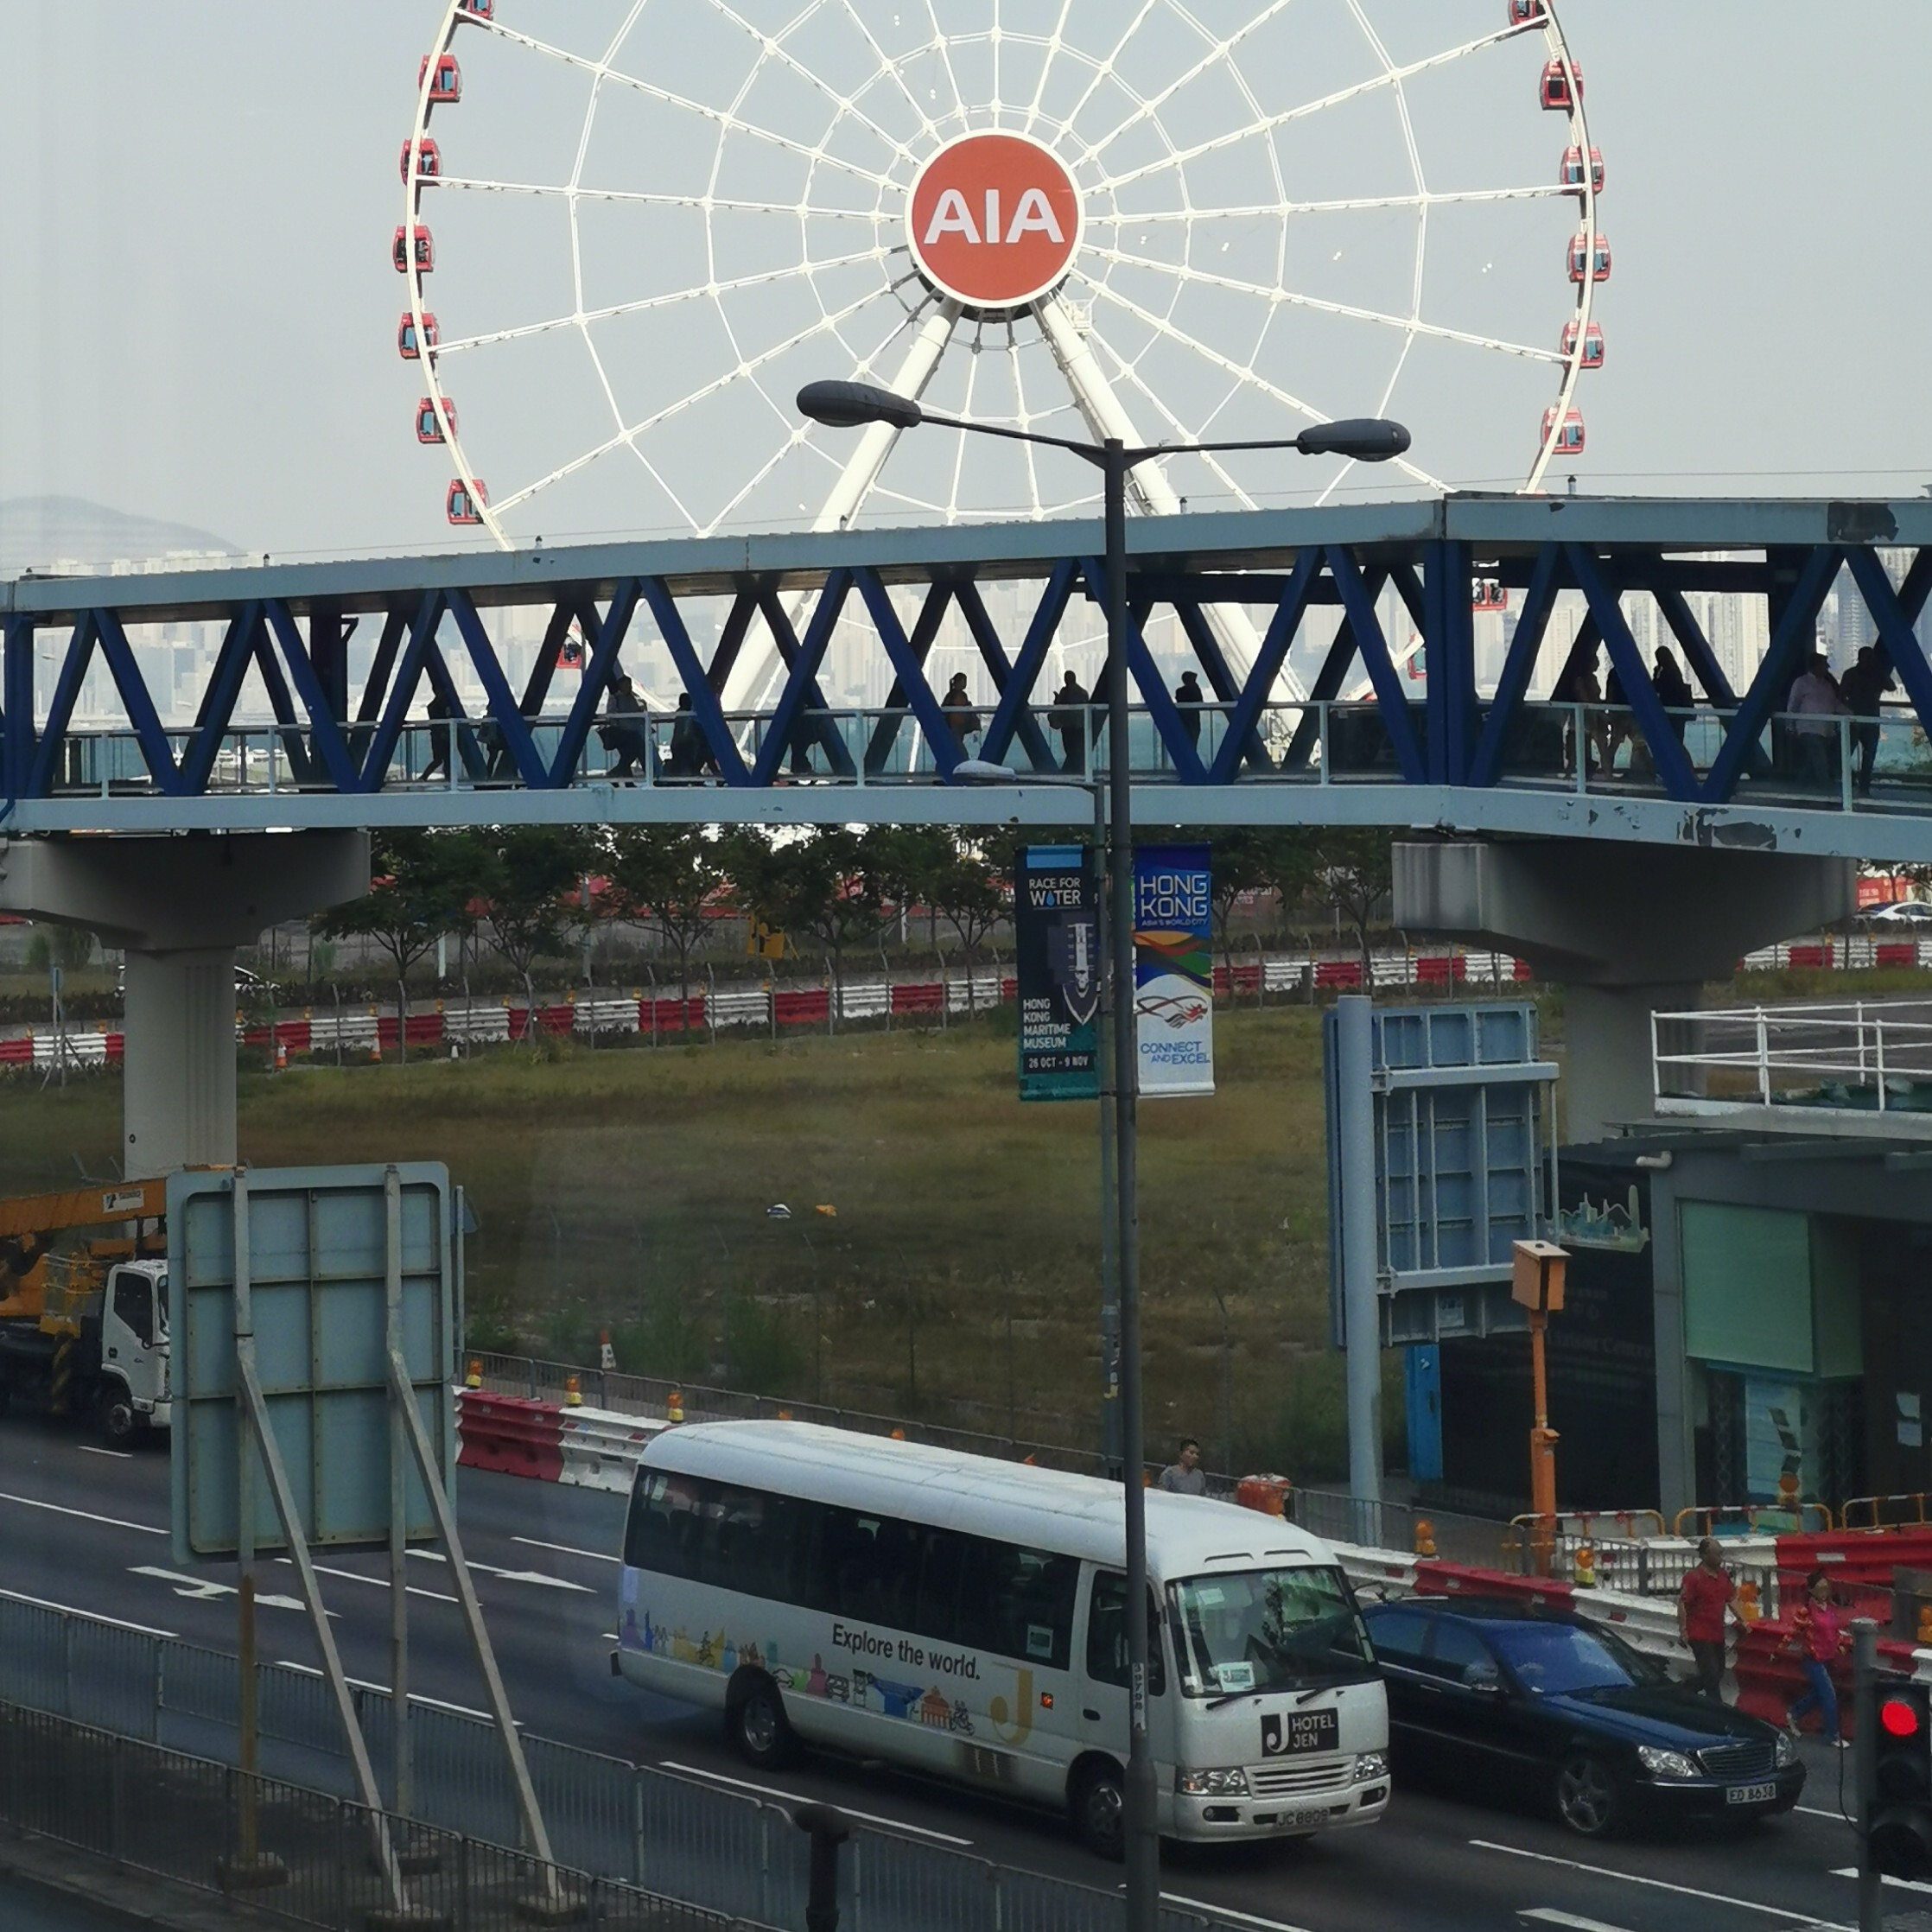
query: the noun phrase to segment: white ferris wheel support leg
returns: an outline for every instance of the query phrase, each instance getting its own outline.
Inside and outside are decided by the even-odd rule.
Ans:
[[[1093,435],[1100,441],[1116,437],[1132,448],[1141,443],[1129,414],[1105,376],[1080,325],[1061,296],[1056,291],[1036,303],[1033,308],[1046,341]],[[1214,606],[1206,613],[1208,624],[1236,674],[1245,679],[1259,654],[1262,640],[1246,611],[1237,607]],[[1131,471],[1128,490],[1144,515],[1179,515],[1181,501],[1158,463],[1146,463]],[[1279,701],[1300,702],[1308,695],[1299,677],[1284,664],[1273,693]]]
[[[865,503],[903,432],[889,424],[875,423],[867,428],[810,528],[817,534],[848,528]],[[916,332],[900,366],[888,385],[894,393],[915,400],[921,398],[936,372],[961,315],[959,303],[942,301]],[[781,670],[775,643],[768,639],[759,647],[747,646],[728,675],[721,702],[726,713],[744,709],[768,694],[769,684]],[[789,601],[786,613],[796,630],[808,605],[809,594],[798,593]]]

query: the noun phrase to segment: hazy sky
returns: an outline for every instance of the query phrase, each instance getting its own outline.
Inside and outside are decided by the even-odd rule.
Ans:
[[[111,0],[0,0],[0,67],[10,82],[0,155],[0,499],[60,493],[222,532],[245,550],[291,555],[449,547],[436,454],[416,448],[409,423],[418,385],[394,353],[403,284],[386,263],[416,65],[442,16],[441,0],[343,0],[327,7],[208,0],[162,8]],[[1923,100],[1932,63],[1932,0],[1565,0],[1562,10],[1611,176],[1600,217],[1617,257],[1600,312],[1611,348],[1607,368],[1586,380],[1591,448],[1575,467],[1586,490],[1916,494],[1932,477],[1932,384],[1924,367],[1932,265],[1912,184],[1932,162]],[[1451,394],[1432,396],[1424,462],[1439,474],[1471,478],[1458,451],[1488,448]],[[1364,0],[1391,39],[1427,31],[1451,0]],[[609,524],[583,500],[551,532]],[[557,0],[499,0],[499,16],[556,11]],[[1560,321],[1560,271],[1531,337]],[[1559,124],[1523,116],[1540,156]],[[1453,134],[1439,138],[1433,165],[1454,171]],[[1484,0],[1473,18],[1502,21],[1504,0]],[[513,289],[522,270],[504,261],[499,282]]]

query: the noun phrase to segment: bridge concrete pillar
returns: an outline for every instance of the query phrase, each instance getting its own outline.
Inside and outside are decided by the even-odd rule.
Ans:
[[[1653,1119],[1651,1014],[1695,1008],[1706,982],[1730,977],[1739,958],[1753,949],[1841,920],[1856,910],[1856,864],[1846,860],[1694,847],[1649,846],[1585,840],[1441,841],[1395,847],[1394,918],[1398,928],[1512,953],[1567,988],[1564,1100],[1571,1142],[1598,1141],[1615,1127]]]
[[[35,839],[11,842],[0,851],[0,909],[86,928],[126,951],[123,1172],[148,1178],[189,1166],[233,1164],[236,1159],[234,961],[238,946],[253,944],[265,927],[363,894],[369,886],[368,839],[360,830],[302,833]]]

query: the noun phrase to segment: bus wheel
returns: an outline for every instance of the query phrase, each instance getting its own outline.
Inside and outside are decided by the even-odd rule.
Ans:
[[[759,1675],[750,1678],[728,1706],[727,1728],[730,1741],[741,1757],[756,1769],[773,1769],[784,1764],[792,1753],[795,1740],[778,1689],[768,1677]]]
[[[1121,1771],[1110,1763],[1098,1763],[1089,1767],[1079,1778],[1074,1795],[1073,1821],[1081,1842],[1096,1856],[1117,1863],[1124,1858],[1124,1792]]]

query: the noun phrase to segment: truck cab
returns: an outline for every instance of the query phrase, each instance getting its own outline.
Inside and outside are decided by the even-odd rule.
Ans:
[[[100,1321],[99,1419],[105,1432],[113,1439],[122,1439],[144,1427],[168,1427],[170,1420],[169,1346],[167,1262],[156,1259],[121,1263],[111,1269],[104,1296]]]

